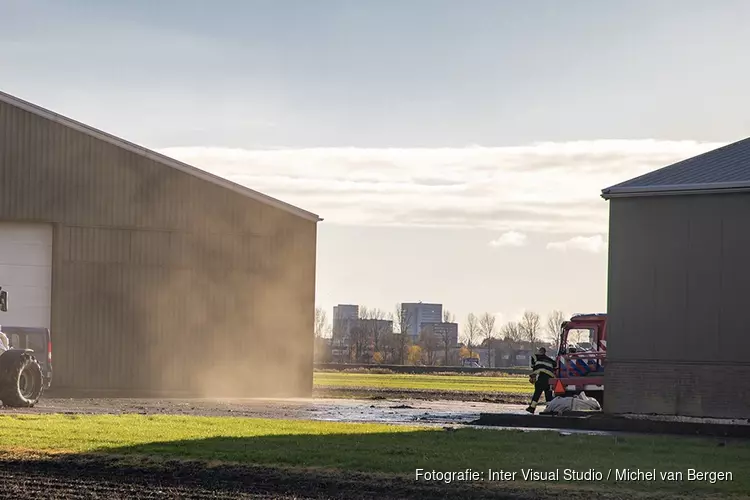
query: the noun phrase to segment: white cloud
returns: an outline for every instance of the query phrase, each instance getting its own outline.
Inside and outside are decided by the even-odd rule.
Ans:
[[[328,148],[274,150],[250,150],[202,147],[171,148],[160,150],[165,154],[236,182],[319,214],[329,223],[339,224],[481,228],[501,232],[521,229],[525,232],[581,234],[607,233],[607,203],[600,198],[601,189],[674,162],[718,147],[722,144],[687,141],[625,140],[599,140],[558,143],[543,143],[517,147],[492,147],[388,149]]]
[[[577,236],[565,241],[547,243],[547,249],[557,251],[578,250],[593,253],[599,253],[606,250],[607,246],[607,241],[600,235],[586,237],[582,236]]]
[[[515,231],[510,231],[503,234],[497,238],[489,242],[489,245],[493,247],[520,247],[525,246],[527,241],[527,237],[525,234]]]

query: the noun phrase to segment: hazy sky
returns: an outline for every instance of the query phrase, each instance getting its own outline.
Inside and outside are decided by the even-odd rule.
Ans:
[[[0,89],[320,214],[318,257],[318,303],[329,311],[339,301],[392,310],[396,301],[441,301],[462,320],[468,312],[494,312],[502,322],[519,316],[523,310],[604,311],[606,303],[607,202],[598,197],[602,188],[750,134],[750,68],[745,62],[750,41],[748,0],[551,1],[329,0],[206,1],[0,0]]]

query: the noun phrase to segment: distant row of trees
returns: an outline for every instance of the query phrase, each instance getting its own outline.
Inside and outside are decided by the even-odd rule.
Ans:
[[[451,343],[447,329],[435,336],[426,331],[420,332],[416,342],[412,342],[410,335],[400,334],[407,331],[411,321],[410,312],[397,303],[393,313],[388,313],[380,309],[361,306],[359,310],[359,321],[351,329],[345,344],[349,351],[350,361],[396,364],[422,364],[435,365],[441,353],[443,364],[458,364],[459,359],[475,355],[475,348],[486,348],[489,354],[488,365],[495,366],[493,343],[502,340],[515,343],[528,342],[534,350],[539,344],[551,343],[556,346],[562,322],[568,319],[562,311],[556,310],[549,313],[544,320],[535,311],[525,311],[520,320],[498,325],[496,316],[488,312],[478,315],[469,312],[460,333],[460,341],[466,346],[458,351]],[[316,307],[315,318],[315,337],[319,339],[330,337],[333,342],[332,328],[328,321],[326,311]],[[455,315],[445,309],[443,316],[443,322],[455,323]],[[392,329],[387,327],[383,320],[392,322]]]
[[[488,348],[490,357],[493,355],[493,341],[497,339],[513,342],[529,342],[534,350],[540,343],[557,343],[561,325],[567,318],[563,311],[555,310],[548,314],[544,326],[541,316],[533,311],[525,311],[520,320],[507,322],[496,329],[496,316],[486,312],[479,316],[470,312],[464,324],[462,338],[467,347],[471,349],[477,345],[481,345]],[[494,360],[490,358],[490,365]]]

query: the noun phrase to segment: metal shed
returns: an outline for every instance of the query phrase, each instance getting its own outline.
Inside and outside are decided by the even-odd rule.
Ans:
[[[272,198],[11,96],[0,92],[0,286],[10,294],[10,311],[0,316],[0,325],[49,327],[53,335],[54,388],[140,395],[150,394],[220,396],[311,395],[312,383],[317,215]]]
[[[602,190],[602,195],[610,204],[609,269],[608,274],[608,350],[605,411],[615,413],[652,413],[690,416],[747,417],[750,413],[750,362],[747,356],[750,344],[750,139],[744,139]]]

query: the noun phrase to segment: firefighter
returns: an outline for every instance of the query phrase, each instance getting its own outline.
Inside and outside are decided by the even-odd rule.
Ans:
[[[554,373],[555,361],[546,355],[546,348],[540,347],[537,354],[532,355],[531,360],[531,366],[532,372],[530,376],[530,382],[534,383],[535,390],[530,404],[526,411],[533,414],[537,406],[542,393],[544,393],[546,402],[549,403],[553,397],[549,382],[550,378],[554,377]]]

